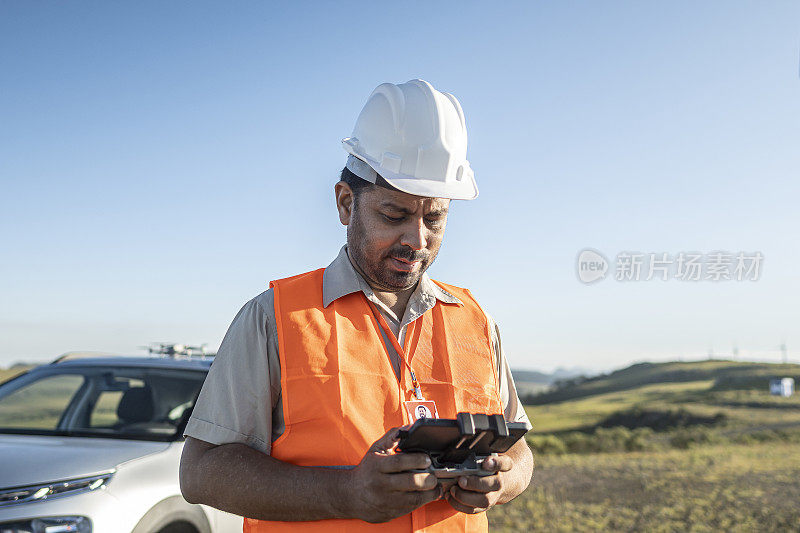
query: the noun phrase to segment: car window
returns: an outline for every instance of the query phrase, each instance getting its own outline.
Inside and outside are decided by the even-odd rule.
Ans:
[[[55,430],[64,411],[83,383],[85,377],[78,375],[63,374],[47,376],[11,393],[0,402],[0,427]]]
[[[91,411],[89,423],[89,428],[112,428],[121,423],[121,421],[118,415],[118,408],[124,394],[123,390],[105,390],[100,392],[95,404]],[[124,380],[118,380],[126,382],[128,388],[135,387],[135,388],[144,387],[145,383],[141,380],[137,379],[128,379]]]
[[[47,365],[0,385],[0,433],[30,433],[90,437],[123,438],[166,441],[179,439],[206,375],[206,370],[136,366],[79,366],[62,367]]]

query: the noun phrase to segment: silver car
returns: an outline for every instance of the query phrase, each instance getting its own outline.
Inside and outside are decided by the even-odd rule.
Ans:
[[[183,442],[182,433],[213,358],[206,357],[104,357],[63,360],[38,367],[0,385],[0,533],[192,533],[241,532],[242,518],[204,506],[188,504],[181,495],[178,474]]]

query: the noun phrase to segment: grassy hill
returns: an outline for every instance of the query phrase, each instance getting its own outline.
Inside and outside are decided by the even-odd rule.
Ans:
[[[641,363],[604,375],[582,380],[562,381],[556,389],[526,397],[527,411],[534,426],[534,435],[562,435],[572,431],[591,432],[601,428],[624,427],[628,429],[645,428],[661,431],[699,426],[725,428],[725,434],[745,433],[749,430],[782,429],[800,427],[800,395],[787,398],[771,396],[768,391],[769,379],[776,376],[792,376],[800,384],[800,365],[757,363],[714,360],[693,362]]]
[[[528,395],[523,402],[530,405],[544,405],[563,401],[589,397],[607,393],[633,390],[649,384],[678,383],[692,383],[711,381],[713,390],[767,390],[769,379],[773,377],[793,377],[800,384],[800,365],[744,362],[725,360],[708,360],[693,362],[639,363],[617,371],[588,378],[582,377],[560,381],[557,386],[542,394]]]
[[[768,385],[770,376],[793,377],[800,385],[800,366],[713,360],[696,362],[642,363],[595,378],[564,381],[542,394],[528,396],[526,409],[534,428],[527,438],[534,452],[536,465],[532,485],[511,503],[491,509],[489,516],[492,531],[800,531],[800,395],[788,398],[769,396]]]

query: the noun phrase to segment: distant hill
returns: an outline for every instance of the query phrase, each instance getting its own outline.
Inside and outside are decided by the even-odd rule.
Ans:
[[[728,360],[708,360],[691,362],[638,363],[617,371],[592,377],[578,377],[560,380],[548,389],[539,393],[523,394],[523,402],[529,405],[542,405],[587,397],[600,394],[629,390],[650,384],[665,383],[683,383],[708,380],[713,380],[713,390],[757,390],[767,388],[770,377],[793,377],[800,384],[800,364],[778,364],[734,361]]]
[[[590,375],[591,371],[577,367],[568,369],[560,367],[551,373],[547,373],[539,371],[514,369],[511,370],[518,393],[522,397],[543,392],[547,390],[555,383],[561,380],[576,378],[582,376]]]
[[[552,375],[537,371],[512,369],[512,374],[516,383],[518,381],[535,383],[550,384],[553,380]]]
[[[0,368],[0,384],[12,378],[29,370],[35,366],[30,364],[20,363],[16,363],[8,368]]]
[[[578,367],[572,368],[566,368],[560,367],[551,373],[547,373],[539,371],[531,370],[511,369],[515,381],[530,382],[534,383],[551,384],[559,380],[572,378],[580,376],[588,376],[594,373],[589,370]]]

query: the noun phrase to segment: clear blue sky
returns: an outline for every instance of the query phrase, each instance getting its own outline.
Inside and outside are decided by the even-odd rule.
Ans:
[[[458,2],[415,3],[119,2],[5,2],[0,3],[0,231],[0,366],[19,360],[45,360],[68,350],[134,351],[152,340],[218,345],[238,308],[277,278],[329,264],[345,238],[334,209],[332,187],[346,157],[339,140],[349,135],[360,108],[375,85],[420,77],[461,99],[470,135],[469,157],[481,190],[479,200],[453,205],[444,246],[430,273],[436,278],[470,288],[500,324],[505,348],[514,367],[549,369],[566,365],[605,369],[640,360],[704,357],[710,349],[721,355],[738,346],[741,357],[778,360],[778,344],[787,342],[791,359],[800,359],[798,212],[800,193],[800,5],[796,2],[544,2],[494,5]],[[618,252],[761,251],[765,258],[758,282],[618,282],[610,278],[589,287],[576,280],[575,257],[586,246],[614,257]]]

